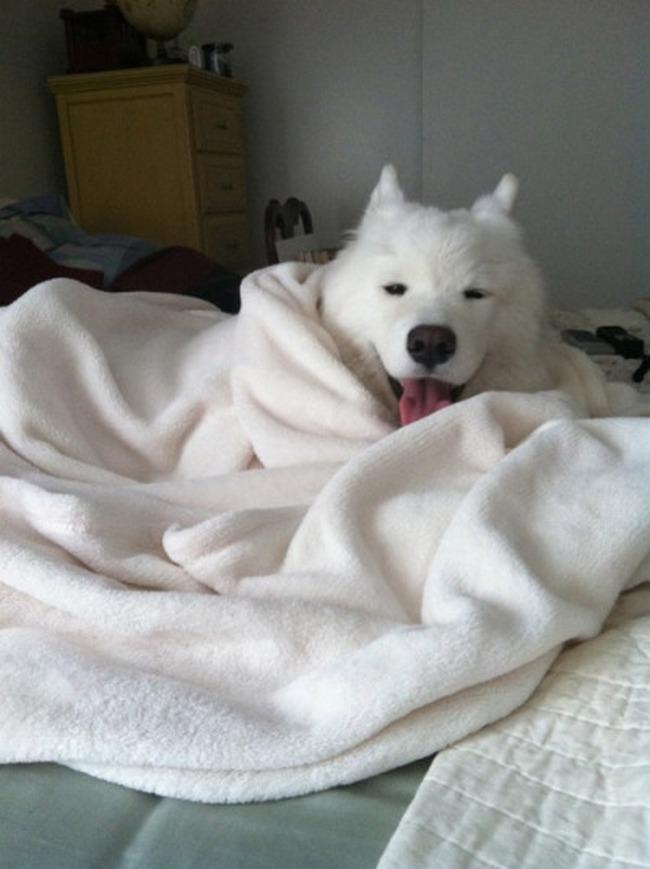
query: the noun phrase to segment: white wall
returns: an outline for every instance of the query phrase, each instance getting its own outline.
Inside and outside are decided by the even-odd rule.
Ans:
[[[225,0],[200,0],[196,17],[181,41],[234,41],[235,74],[249,86],[245,107],[249,196],[257,262],[263,262],[262,217],[267,199],[297,195],[309,202],[318,228],[333,236],[354,225],[384,161],[395,161],[408,194],[447,206],[465,204],[510,168],[519,174],[523,186],[516,212],[526,230],[530,248],[542,265],[555,300],[569,307],[629,301],[650,290],[650,247],[646,239],[649,220],[650,65],[646,60],[650,34],[650,0]],[[0,32],[0,196],[65,191],[53,99],[44,86],[47,75],[64,71],[64,28],[58,17],[59,7],[98,8],[101,0],[4,1],[5,28]]]
[[[268,199],[298,195],[310,204],[318,230],[334,240],[354,225],[384,162],[391,160],[399,166],[406,189],[415,197],[420,193],[421,147],[420,0],[246,0],[200,0],[196,16],[180,42],[234,41],[236,74],[250,88],[244,104],[248,167],[248,188],[256,262],[263,265],[263,212]],[[0,196],[24,196],[52,190],[65,191],[54,102],[45,85],[46,76],[65,72],[64,27],[57,14],[62,6],[79,10],[101,7],[101,0],[39,0],[37,4],[16,0],[4,0],[3,13],[8,26],[0,32],[0,105],[3,115],[0,137]]]
[[[250,87],[245,102],[245,130],[249,161],[248,183],[256,253],[262,262],[263,210],[268,199],[296,195],[309,203],[317,229],[335,237],[354,226],[384,162],[393,160],[400,169],[406,189],[415,197],[420,191],[421,143],[420,0],[228,0],[200,0],[197,13],[182,42],[233,41],[235,75]]]
[[[3,0],[0,38],[0,197],[20,197],[64,190],[64,176],[61,162],[54,100],[46,86],[46,76],[65,72],[64,24],[58,19],[59,9],[66,4],[58,0],[40,0],[36,3],[19,0]]]
[[[568,307],[629,302],[650,292],[650,4],[643,0],[423,0],[423,195],[446,206],[469,203],[478,191],[490,189],[504,171],[512,170],[521,178],[521,191],[516,213],[526,229],[529,246],[543,268],[553,300]]]

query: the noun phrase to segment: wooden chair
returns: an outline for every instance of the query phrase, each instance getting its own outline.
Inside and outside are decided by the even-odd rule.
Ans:
[[[265,210],[264,222],[267,263],[271,265],[290,260],[324,263],[330,260],[336,252],[335,249],[323,247],[317,236],[313,233],[313,223],[307,204],[295,197],[290,197],[283,205],[276,199],[270,200]]]

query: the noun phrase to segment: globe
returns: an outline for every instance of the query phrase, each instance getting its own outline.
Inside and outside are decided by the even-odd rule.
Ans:
[[[166,58],[164,46],[164,41],[172,39],[178,35],[189,23],[195,11],[198,0],[117,0],[118,5],[127,21],[137,30],[158,43],[158,62],[164,62]]]

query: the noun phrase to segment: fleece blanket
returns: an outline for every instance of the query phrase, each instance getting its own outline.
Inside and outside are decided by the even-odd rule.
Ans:
[[[456,404],[403,429],[343,364],[318,319],[318,269],[283,265],[246,279],[241,316],[229,320],[199,300],[151,294],[111,296],[65,279],[38,286],[0,314],[0,762],[57,761],[102,778],[156,793],[204,801],[262,800],[298,794],[360,779],[436,751],[514,710],[531,694],[564,644],[596,635],[621,591],[644,579],[650,545],[650,422],[634,418],[587,419],[583,408],[563,390],[534,395],[489,393]],[[606,402],[602,387],[583,372],[566,376]]]

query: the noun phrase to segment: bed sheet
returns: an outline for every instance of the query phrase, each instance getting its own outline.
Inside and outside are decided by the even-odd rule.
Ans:
[[[320,869],[364,869],[375,865],[429,766],[427,759],[360,782],[303,797],[262,804],[234,805],[206,805],[150,795],[100,781],[51,763],[0,767],[0,869],[163,869],[277,869],[281,867]]]

